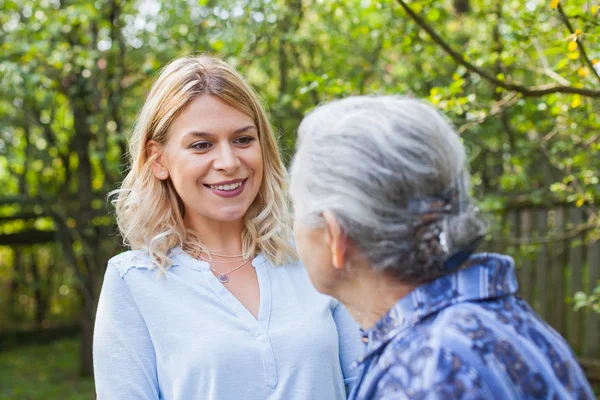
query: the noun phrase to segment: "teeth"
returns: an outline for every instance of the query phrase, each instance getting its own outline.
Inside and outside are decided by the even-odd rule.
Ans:
[[[209,187],[216,190],[229,191],[236,189],[242,185],[242,182],[237,182],[237,183],[225,185],[209,185]]]

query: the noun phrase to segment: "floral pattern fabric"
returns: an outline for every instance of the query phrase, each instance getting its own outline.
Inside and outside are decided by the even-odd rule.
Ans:
[[[371,329],[363,333],[363,340],[367,343],[365,355],[354,365],[359,369],[359,377],[352,388],[349,400],[442,399],[595,399],[591,388],[567,343],[517,295],[518,288],[512,258],[503,255],[482,253],[474,255],[469,259],[469,266],[421,286],[402,299]]]

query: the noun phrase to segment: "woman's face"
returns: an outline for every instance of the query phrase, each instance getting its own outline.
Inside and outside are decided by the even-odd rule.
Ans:
[[[252,118],[215,97],[208,95],[204,95],[193,100],[173,122],[168,130],[168,139],[163,151],[160,162],[170,178],[185,207],[186,220],[201,223],[209,223],[217,221],[234,221],[242,219],[257,195],[263,178],[263,162],[257,128]],[[159,171],[157,177],[164,179]]]

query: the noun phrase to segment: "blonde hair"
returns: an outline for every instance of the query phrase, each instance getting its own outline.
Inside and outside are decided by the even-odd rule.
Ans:
[[[167,142],[169,126],[193,99],[206,94],[214,96],[227,104],[251,117],[257,126],[264,167],[264,174],[258,194],[246,213],[244,221],[245,228],[241,240],[245,258],[253,256],[259,249],[269,261],[276,265],[298,259],[291,245],[291,216],[287,190],[287,172],[280,158],[276,141],[265,113],[255,92],[237,71],[221,60],[205,55],[177,58],[162,69],[152,88],[135,124],[129,147],[131,166],[120,188],[110,193],[115,208],[118,227],[125,244],[134,249],[146,250],[152,258],[154,265],[164,272],[173,264],[167,252],[172,248],[179,246],[192,254],[207,250],[195,232],[185,227],[183,204],[170,180],[155,179],[151,165],[157,154],[149,157],[146,146],[150,139],[163,145]]]

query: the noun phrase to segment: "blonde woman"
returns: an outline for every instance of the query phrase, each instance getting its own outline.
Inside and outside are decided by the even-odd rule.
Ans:
[[[278,154],[276,142],[255,93],[237,72],[222,61],[207,56],[179,58],[168,65],[159,75],[140,114],[130,142],[131,169],[114,196],[118,225],[127,245],[133,249],[110,259],[100,298],[94,335],[94,369],[98,399],[286,399],[345,399],[344,382],[351,380],[348,365],[360,355],[360,332],[341,304],[332,298],[316,292],[290,244],[290,218],[285,189],[287,174]]]

